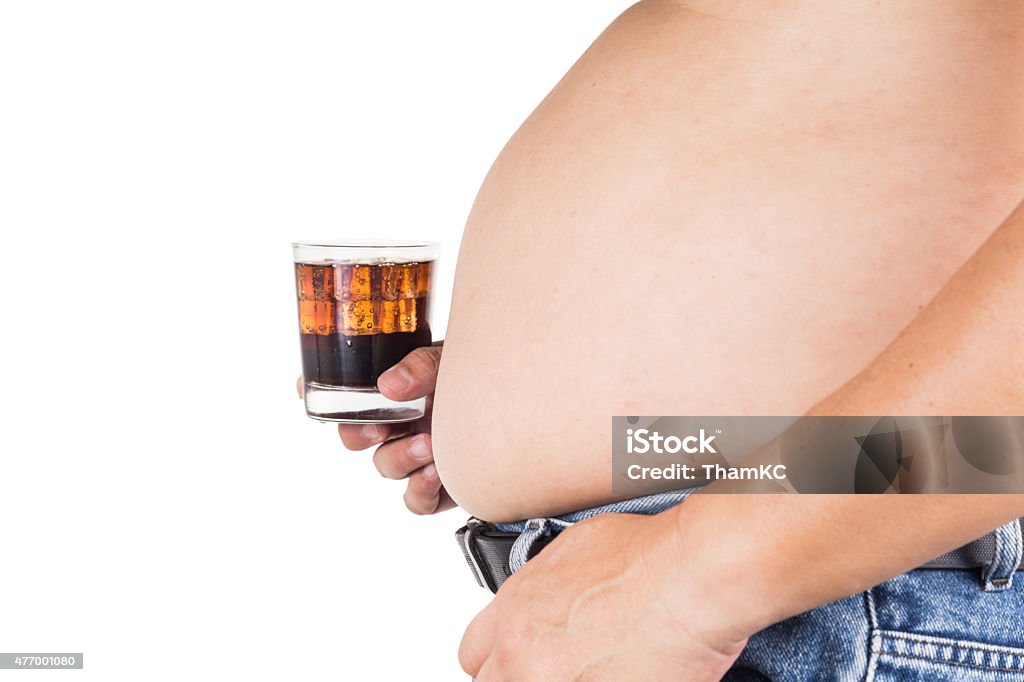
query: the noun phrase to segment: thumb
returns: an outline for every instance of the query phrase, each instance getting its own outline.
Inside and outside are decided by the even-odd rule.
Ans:
[[[474,677],[479,674],[481,669],[489,657],[494,647],[498,628],[497,615],[493,600],[472,621],[465,632],[459,647],[458,658],[463,671]]]
[[[377,383],[379,389],[384,396],[392,400],[400,401],[411,400],[426,396],[434,391],[441,357],[442,348],[439,341],[438,345],[418,348],[409,353],[397,364],[382,374]]]

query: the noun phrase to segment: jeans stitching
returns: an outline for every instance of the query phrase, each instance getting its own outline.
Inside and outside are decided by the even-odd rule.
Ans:
[[[875,678],[878,660],[881,649],[880,633],[878,626],[877,616],[872,589],[874,588],[870,588],[864,592],[866,608],[869,621],[868,646],[868,663],[865,675],[865,682],[872,682]]]
[[[887,653],[882,653],[879,658],[888,657],[899,659],[921,660],[935,663],[994,672],[1009,672],[1024,675],[1024,669],[1020,668],[1009,668],[997,666],[986,666],[925,656],[909,654]]]
[[[1011,587],[1013,574],[1020,565],[1023,548],[1021,526],[1019,519],[997,528],[994,535],[995,543],[995,550],[993,559],[985,568],[983,572],[984,590],[989,591],[1001,591]]]
[[[1017,662],[1015,668],[997,664],[985,665],[947,658],[943,658],[913,653],[904,653],[896,651],[884,651],[879,647],[878,659],[886,658],[918,660],[982,670],[1002,672],[1012,672],[1024,675],[1024,649],[969,641],[965,642],[948,638],[894,631],[879,630],[880,641],[886,638],[901,639],[910,643],[949,647],[951,651],[960,651],[966,653],[978,652],[982,654],[1012,655]]]
[[[966,643],[951,638],[889,630],[879,630],[879,634],[884,637],[897,638],[918,642],[938,645],[955,646],[963,648],[983,650],[992,653],[1013,654],[1024,658],[1024,648],[998,645],[970,641]]]

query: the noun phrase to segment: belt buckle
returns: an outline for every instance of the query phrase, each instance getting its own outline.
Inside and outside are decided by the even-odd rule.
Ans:
[[[456,531],[456,539],[462,550],[468,565],[478,585],[483,588],[490,589],[488,580],[480,565],[479,561],[473,548],[473,543],[476,536],[489,525],[485,522],[475,517],[470,517],[467,521],[465,526]]]

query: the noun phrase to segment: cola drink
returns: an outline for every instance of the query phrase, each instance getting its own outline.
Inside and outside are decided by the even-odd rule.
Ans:
[[[359,388],[374,388],[380,375],[416,348],[429,345],[432,341],[429,322],[431,262],[340,264],[295,264],[299,308],[302,366],[305,380],[327,386]]]
[[[375,388],[380,375],[417,348],[431,344],[430,315],[431,295],[438,250],[437,244],[430,242],[347,241],[343,242],[295,242],[293,248],[304,394],[307,414],[315,420],[349,422],[387,422],[408,421],[424,416],[426,397],[403,401],[390,400]]]

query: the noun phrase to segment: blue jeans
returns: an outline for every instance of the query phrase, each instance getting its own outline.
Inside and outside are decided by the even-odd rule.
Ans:
[[[919,569],[900,575],[870,589],[782,621],[752,636],[742,654],[723,679],[729,682],[770,681],[783,682],[837,680],[891,682],[914,680],[945,681],[1024,682],[1024,574],[1015,574],[1024,554],[1020,524],[1015,521],[995,531],[996,559],[988,568],[975,570]],[[521,533],[512,550],[510,569],[516,571],[528,560],[530,548],[538,539],[555,534],[583,519],[609,512],[655,514],[684,501],[696,488],[633,499],[559,516],[497,524],[502,530]]]

